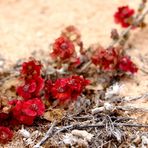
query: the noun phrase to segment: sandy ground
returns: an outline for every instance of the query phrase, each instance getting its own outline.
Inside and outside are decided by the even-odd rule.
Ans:
[[[13,62],[20,58],[29,57],[32,51],[41,49],[45,50],[49,50],[49,44],[53,42],[55,38],[57,38],[60,33],[61,29],[67,26],[72,24],[77,26],[81,31],[83,40],[86,47],[90,44],[98,42],[105,46],[109,45],[110,41],[110,32],[112,28],[118,28],[121,32],[121,28],[114,23],[113,19],[113,15],[119,5],[129,5],[134,8],[138,7],[139,0],[76,0],[70,1],[72,0],[0,0],[0,33],[1,37],[0,42],[0,55]],[[123,87],[122,96],[137,96],[144,93],[148,92],[148,30],[148,26],[143,30],[135,30],[132,35],[130,41],[133,44],[135,48],[129,52],[133,59],[140,68],[145,70],[147,72],[143,72],[140,69],[138,73],[133,79],[127,80],[122,80]],[[141,107],[148,108],[148,98],[135,102],[133,102],[127,105],[131,105]],[[146,122],[148,121],[148,117],[146,115]],[[148,22],[148,16],[145,21]]]
[[[0,44],[0,53],[10,59],[14,61],[19,58],[29,56],[31,51],[41,49],[48,50],[49,43],[53,42],[54,39],[57,38],[61,30],[66,26],[72,24],[77,26],[81,30],[84,42],[87,47],[91,43],[100,42],[103,46],[107,45],[110,40],[109,35],[110,37],[110,30],[115,27],[119,27],[114,24],[113,19],[113,15],[116,10],[118,6],[128,4],[136,9],[139,0],[130,1],[128,0],[111,0],[104,0],[106,1],[98,0],[73,0],[75,1],[67,0],[8,0],[0,0],[0,33],[1,37]]]

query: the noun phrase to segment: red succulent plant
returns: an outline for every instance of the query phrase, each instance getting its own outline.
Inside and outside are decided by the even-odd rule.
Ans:
[[[45,110],[44,104],[43,103],[41,99],[37,98],[33,98],[33,99],[25,101],[23,100],[18,100],[12,110],[13,117],[21,123],[21,124],[32,125],[35,118],[39,116],[43,115],[43,114]]]
[[[134,13],[134,9],[132,9],[127,6],[121,6],[123,7],[119,7],[117,12],[114,14],[114,18],[116,23],[121,24],[121,26],[126,28],[127,27],[132,23],[132,21]]]
[[[21,86],[18,87],[17,90],[18,95],[24,98],[25,99],[29,99],[33,97],[37,97],[41,94],[40,93],[44,86],[44,80],[40,77],[36,77],[33,79],[28,79],[28,81],[25,81],[25,84]]]
[[[115,69],[118,61],[119,56],[118,58],[118,53],[116,52],[114,48],[113,48],[106,50],[102,48],[98,48],[96,51],[96,52],[92,57],[92,63],[94,63],[94,64],[99,66],[101,70],[110,71]]]
[[[90,82],[90,81],[83,78],[84,77],[78,76],[71,76],[69,79],[69,85],[71,89],[71,98],[73,99],[77,99],[77,98],[82,92],[86,85],[87,86]]]
[[[75,47],[73,43],[67,38],[63,36],[62,36],[57,39],[55,41],[53,45],[53,52],[51,54],[52,57],[55,58],[59,58],[61,60],[65,60],[71,58],[75,51]]]
[[[11,140],[13,136],[13,132],[8,128],[3,126],[0,126],[0,143],[3,143],[4,144]]]
[[[21,75],[28,79],[29,78],[36,77],[40,76],[41,72],[41,68],[42,66],[40,62],[35,60],[31,60],[27,62],[24,62],[22,65]]]
[[[57,79],[53,86],[51,91],[52,95],[55,99],[59,99],[58,100],[63,102],[69,100],[76,100],[77,98],[82,92],[85,87],[85,86],[89,84],[89,81],[84,79],[83,77],[77,76],[71,76],[73,77],[65,78]]]
[[[121,71],[135,73],[139,70],[138,69],[136,66],[131,60],[128,56],[126,56],[122,57],[119,61],[118,66]]]

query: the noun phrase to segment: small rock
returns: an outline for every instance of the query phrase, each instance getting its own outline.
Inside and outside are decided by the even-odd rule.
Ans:
[[[90,142],[94,135],[87,132],[88,131],[82,130],[73,130],[71,133],[75,136],[77,136],[87,140],[89,142]]]
[[[136,146],[137,145],[141,143],[141,139],[139,135],[133,140],[133,142]]]
[[[142,140],[142,148],[147,148],[148,146],[148,137],[143,135],[141,138]]]
[[[25,129],[22,128],[19,132],[24,138],[29,138],[30,137],[30,133]]]

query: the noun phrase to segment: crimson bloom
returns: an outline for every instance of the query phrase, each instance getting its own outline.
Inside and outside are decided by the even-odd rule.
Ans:
[[[51,93],[52,91],[52,96],[56,99],[60,100],[61,101],[65,101],[71,99],[71,90],[68,83],[69,83],[69,79],[65,78],[60,78],[62,79],[57,79],[52,88]]]
[[[51,54],[52,57],[55,58],[61,58],[59,59],[64,60],[68,59],[74,54],[75,50],[74,44],[67,38],[63,36],[62,36],[57,39],[55,41],[53,45],[53,52]]]
[[[114,14],[114,18],[116,23],[121,24],[121,26],[125,28],[129,26],[131,24],[132,18],[135,12],[134,9],[131,9],[127,6],[121,6],[123,7],[119,7],[117,12]]]
[[[40,76],[41,70],[42,65],[41,64],[40,62],[35,60],[30,60],[32,61],[24,62],[22,65],[22,67],[21,74],[28,78],[36,77]]]
[[[108,71],[113,70],[115,69],[118,61],[118,55],[114,48],[106,50],[102,48],[98,48],[96,51],[96,52],[92,57],[92,63],[94,63],[94,64],[99,66],[100,68],[100,69]]]
[[[41,94],[40,93],[44,86],[44,80],[40,77],[35,77],[34,79],[30,79],[27,81],[26,81],[24,85],[18,87],[17,90],[18,95],[24,98],[25,99],[29,99],[33,97],[37,97]]]
[[[51,91],[52,95],[55,99],[59,99],[58,100],[63,102],[69,100],[76,100],[77,98],[82,92],[86,85],[88,85],[89,81],[84,79],[83,77],[77,76],[71,76],[73,77],[66,78],[62,78],[57,80],[54,84]]]
[[[13,109],[12,108],[13,117],[21,123],[21,124],[32,125],[35,118],[39,116],[43,115],[43,114],[45,110],[44,104],[43,104],[42,100],[38,98],[35,98],[30,100],[24,101],[21,100],[17,101],[17,102]]]
[[[8,128],[3,126],[0,126],[0,143],[6,144],[4,143],[6,143],[10,140],[11,140],[13,136],[13,132]]]
[[[131,61],[129,57],[125,56],[123,57],[119,60],[119,61],[118,65],[119,69],[125,72],[128,72],[135,73],[139,70],[138,69],[135,64]]]
[[[71,98],[73,99],[77,99],[77,98],[82,92],[86,85],[87,86],[90,82],[90,81],[83,78],[84,77],[76,76],[71,76],[73,77],[69,78],[69,83],[71,90]]]

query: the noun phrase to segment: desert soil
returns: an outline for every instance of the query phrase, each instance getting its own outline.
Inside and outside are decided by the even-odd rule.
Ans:
[[[43,50],[48,51],[49,49],[49,44],[53,42],[55,38],[59,36],[61,30],[65,27],[71,24],[77,26],[80,30],[82,34],[82,38],[86,47],[93,43],[99,43],[105,47],[111,42],[110,37],[110,32],[112,28],[116,28],[120,31],[122,30],[119,26],[114,23],[113,19],[113,15],[116,10],[118,6],[125,5],[129,5],[136,9],[139,3],[139,0],[84,0],[27,0],[0,0],[0,33],[1,37],[0,42],[0,56],[4,58],[11,63],[15,63],[18,59],[23,58],[28,58],[34,50],[35,51]],[[121,83],[123,87],[121,94],[123,96],[138,96],[143,94],[148,93],[148,26],[142,30],[138,29],[134,30],[129,41],[133,45],[134,49],[128,51],[132,58],[138,66],[140,70],[132,79],[124,79]],[[127,105],[148,109],[148,97],[141,100],[129,102]],[[140,114],[136,115],[130,115],[136,117],[134,118],[139,118],[141,122],[148,123],[148,116],[146,113],[144,116]],[[148,23],[148,16],[145,21]]]

